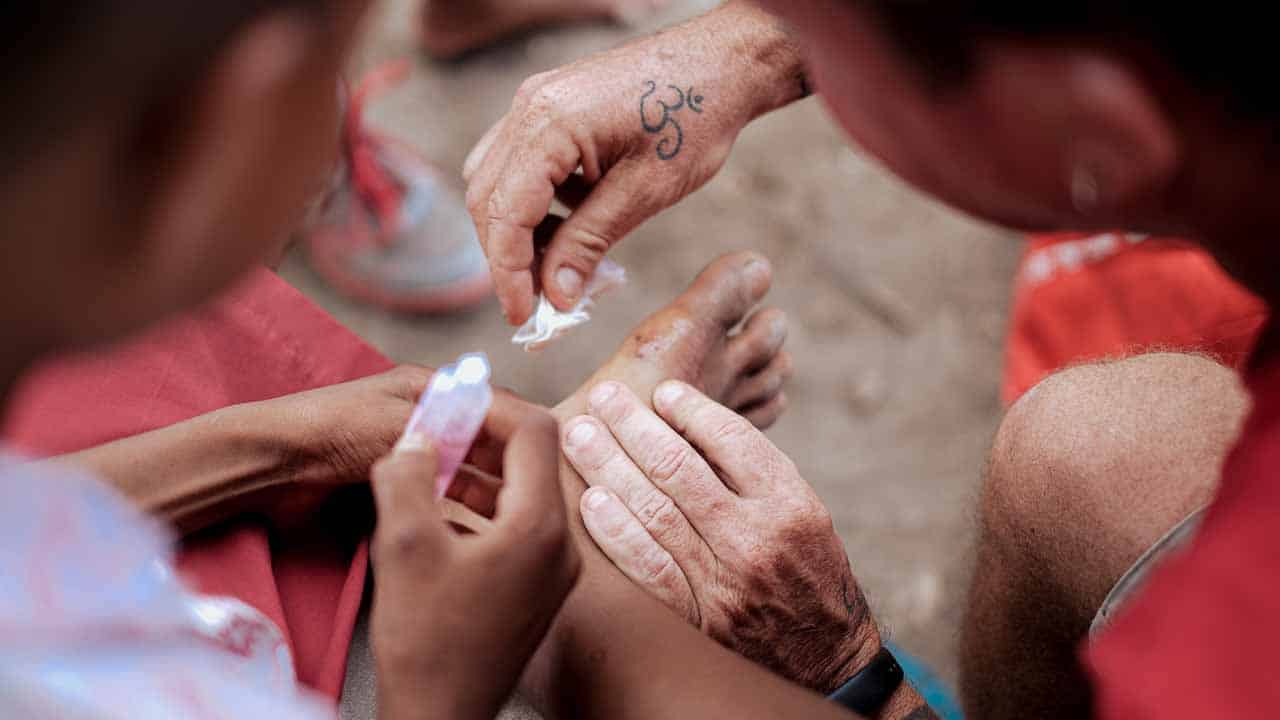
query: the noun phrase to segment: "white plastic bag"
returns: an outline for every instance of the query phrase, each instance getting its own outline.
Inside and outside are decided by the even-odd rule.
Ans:
[[[203,597],[186,590],[171,565],[170,535],[99,483],[70,471],[39,467],[0,456],[0,718],[170,720],[174,718],[304,720],[334,717],[330,706],[298,688],[288,648],[279,629],[268,618],[236,599]]]
[[[586,285],[582,297],[570,311],[557,310],[544,294],[540,294],[534,313],[512,338],[512,342],[531,352],[539,350],[574,328],[590,320],[590,310],[597,298],[626,282],[626,273],[622,267],[608,259],[603,259]]]

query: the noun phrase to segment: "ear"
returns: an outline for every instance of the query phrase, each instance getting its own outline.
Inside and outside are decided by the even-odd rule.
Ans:
[[[984,106],[981,116],[987,133],[1000,140],[994,152],[1010,187],[1020,187],[1027,196],[1036,198],[1053,222],[1089,227],[1133,218],[1133,211],[1149,207],[1175,180],[1181,165],[1180,137],[1159,96],[1138,65],[1127,58],[1097,48],[997,40],[985,43],[970,84]]]
[[[1086,217],[1150,205],[1150,199],[1173,184],[1179,170],[1181,154],[1179,136],[1163,105],[1134,65],[1100,53],[1082,53],[1067,61],[1064,83],[1074,101],[1075,129],[1060,161],[1063,181],[1074,210]]]
[[[304,137],[325,134],[336,148],[337,117],[327,117],[314,100],[316,82],[324,83],[332,103],[336,87],[336,70],[326,77],[323,67],[317,68],[317,53],[326,51],[318,23],[295,12],[280,12],[254,20],[239,31],[211,65],[205,76],[192,84],[192,96],[178,100],[182,105],[163,114],[174,122],[165,128],[164,158],[155,158],[143,222],[145,250],[154,267],[189,268],[194,261],[207,262],[212,276],[239,271],[234,266],[271,253],[270,241],[281,232],[279,219],[293,212],[287,205],[299,204],[306,189],[298,189],[297,158],[288,149],[299,149]],[[141,152],[155,151],[143,138]],[[186,256],[175,262],[177,253]]]

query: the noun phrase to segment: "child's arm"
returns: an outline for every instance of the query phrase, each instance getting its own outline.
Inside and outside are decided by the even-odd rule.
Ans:
[[[339,485],[367,481],[372,464],[388,452],[404,428],[415,403],[431,375],[431,369],[406,366],[376,376],[275,399],[227,407],[186,421],[55,459],[85,467],[112,484],[138,506],[187,534],[241,513],[264,513],[281,522],[300,516]],[[500,392],[490,417],[499,418],[525,403]]]

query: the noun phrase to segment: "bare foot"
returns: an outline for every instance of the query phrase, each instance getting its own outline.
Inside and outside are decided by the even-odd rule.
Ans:
[[[545,25],[590,20],[627,21],[646,15],[665,5],[669,0],[427,0],[422,15],[422,44],[429,54],[442,59],[454,58],[498,41],[518,32]]]
[[[787,335],[787,319],[779,309],[766,309],[746,316],[768,291],[772,272],[766,259],[754,253],[742,252],[723,256],[706,267],[683,294],[640,324],[614,355],[582,387],[552,411],[562,421],[585,411],[587,393],[598,383],[609,380],[622,382],[643,398],[649,398],[657,384],[668,379],[681,379],[694,385],[764,429],[772,425],[786,408],[786,397],[781,388],[792,373],[791,357],[781,349]],[[732,332],[741,323],[741,331]]]

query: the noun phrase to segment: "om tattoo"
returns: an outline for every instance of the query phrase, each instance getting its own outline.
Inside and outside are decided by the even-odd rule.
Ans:
[[[704,98],[701,94],[696,94],[692,86],[686,89],[673,85],[665,86],[670,92],[666,100],[654,96],[658,91],[658,84],[652,80],[646,80],[646,90],[640,100],[640,115],[643,129],[650,134],[662,135],[657,145],[656,152],[658,157],[663,160],[671,160],[680,153],[684,140],[683,126],[674,114],[686,108],[695,113],[702,114]]]

